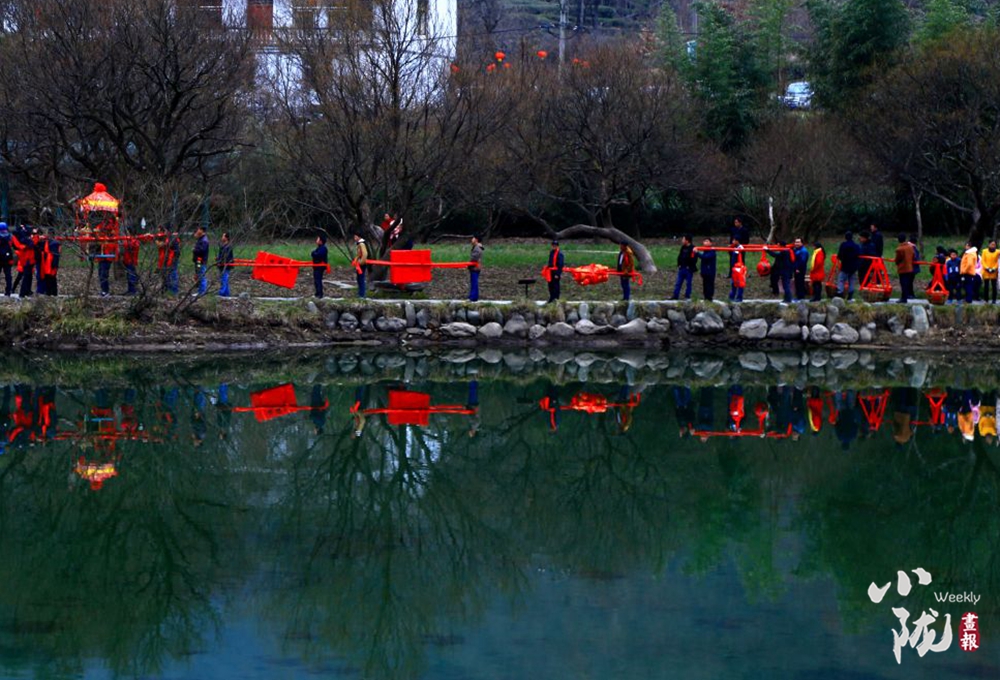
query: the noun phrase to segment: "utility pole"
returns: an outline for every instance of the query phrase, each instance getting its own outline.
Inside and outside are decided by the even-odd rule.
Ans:
[[[558,58],[559,62],[559,70],[561,75],[563,63],[564,65],[565,53],[565,36],[567,24],[567,0],[559,0],[560,4],[559,42]]]

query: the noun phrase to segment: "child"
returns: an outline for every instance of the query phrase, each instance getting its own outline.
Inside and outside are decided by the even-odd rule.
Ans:
[[[712,238],[705,238],[703,242],[703,248],[696,254],[700,261],[700,273],[702,278],[704,295],[705,300],[710,302],[713,301],[715,284],[717,257],[716,251],[712,249]]]
[[[731,283],[731,290],[729,294],[729,301],[742,302],[744,295],[746,284],[747,269],[743,261],[742,246],[739,242],[734,239],[732,247],[738,249],[731,252],[731,257],[735,258],[731,263],[730,273]]]
[[[949,293],[948,300],[948,304],[956,304],[960,298],[961,279],[960,270],[960,261],[956,249],[951,249],[946,264],[945,276],[947,289]]]

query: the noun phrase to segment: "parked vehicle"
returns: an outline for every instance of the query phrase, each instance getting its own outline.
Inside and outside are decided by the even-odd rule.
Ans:
[[[813,96],[813,92],[810,83],[806,81],[795,81],[788,84],[785,95],[782,97],[782,101],[785,106],[790,109],[810,109]]]

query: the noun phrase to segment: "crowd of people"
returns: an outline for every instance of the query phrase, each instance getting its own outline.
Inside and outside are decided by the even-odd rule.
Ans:
[[[881,261],[893,263],[899,282],[900,304],[915,299],[915,277],[925,266],[930,273],[940,271],[948,303],[997,302],[1000,250],[994,240],[981,250],[969,243],[960,251],[939,246],[930,261],[922,261],[918,246],[905,232],[898,235],[896,251],[886,258],[883,234],[875,224],[857,234],[847,230],[836,251],[829,256],[822,243],[805,244],[801,238],[767,244],[751,244],[750,232],[740,219],[735,219],[727,242],[720,246],[709,236],[696,245],[692,236],[684,235],[676,258],[677,269],[671,300],[692,300],[695,274],[700,276],[703,300],[715,301],[720,252],[729,256],[726,277],[729,282],[728,301],[743,302],[747,284],[750,256],[759,257],[756,272],[769,280],[771,293],[786,302],[821,299],[831,284],[837,295],[849,300],[879,278],[869,275],[874,267],[884,274],[881,284],[888,294],[888,273]],[[55,231],[19,226],[12,230],[0,221],[0,270],[3,274],[6,296],[57,295],[60,259],[65,240],[79,247],[80,254],[96,264],[101,296],[111,295],[111,269],[116,262],[124,268],[128,296],[138,293],[140,243],[151,238],[157,247],[156,271],[165,290],[173,295],[180,292],[179,265],[183,255],[180,232],[164,230],[140,236],[129,234],[117,239],[90,239],[82,232],[61,240]],[[195,274],[193,288],[200,296],[209,292],[208,270],[214,264],[218,271],[219,296],[230,297],[230,273],[237,264],[229,234],[222,232],[213,260],[207,230],[197,227],[191,254]],[[614,269],[603,268],[619,279],[623,300],[630,301],[633,281],[638,276],[636,255],[627,240],[621,240]],[[548,286],[548,303],[561,299],[561,281],[567,265],[558,240],[553,240],[543,270]],[[318,299],[324,296],[324,274],[330,269],[326,234],[317,235],[311,257],[314,293]],[[356,272],[358,297],[366,298],[371,256],[366,240],[356,231],[352,264]],[[469,301],[480,300],[479,279],[485,247],[477,236],[471,238],[469,261]],[[402,221],[388,216],[381,227],[389,248],[400,233]]]
[[[711,238],[705,238],[700,247],[694,247],[692,236],[683,236],[676,262],[677,272],[672,298],[691,300],[694,272],[698,272],[702,280],[704,300],[714,300],[717,271],[717,252],[729,252],[730,301],[739,302],[743,300],[747,277],[746,259],[753,251],[762,253],[758,273],[769,278],[771,292],[787,303],[796,300],[820,301],[828,281],[827,265],[836,262],[835,294],[853,301],[856,292],[868,281],[876,280],[869,274],[879,260],[886,260],[883,234],[875,223],[857,235],[847,230],[835,254],[837,259],[828,258],[823,243],[817,242],[809,247],[799,237],[790,243],[779,241],[773,245],[751,246],[749,230],[736,218],[726,247],[716,247]],[[967,243],[961,253],[938,246],[932,260],[922,261],[918,246],[906,233],[899,233],[898,244],[892,257],[899,283],[901,304],[915,299],[915,278],[924,265],[932,274],[939,269],[947,291],[947,303],[954,304],[980,301],[996,304],[1000,251],[995,240],[980,252],[972,243]]]

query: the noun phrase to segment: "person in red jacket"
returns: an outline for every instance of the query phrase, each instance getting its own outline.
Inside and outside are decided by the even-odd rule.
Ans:
[[[49,229],[48,236],[41,257],[41,266],[40,271],[44,285],[44,294],[50,296],[58,296],[57,277],[60,259],[61,243],[57,240],[55,229]]]
[[[12,234],[11,239],[17,258],[17,267],[18,273],[12,286],[16,291],[20,284],[19,293],[21,298],[32,296],[31,284],[35,261],[34,247],[29,233],[25,227],[21,226]]]
[[[139,258],[140,242],[135,236],[130,234],[126,238],[123,244],[122,255],[122,262],[126,271],[127,281],[127,295],[135,295],[137,291],[138,276],[137,269]]]
[[[825,252],[821,243],[818,242],[814,244],[814,248],[809,260],[809,276],[812,292],[812,301],[817,302],[822,299],[822,293],[825,276]]]

